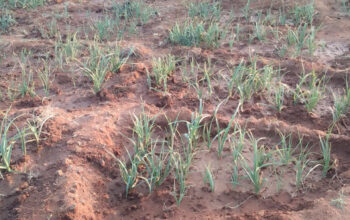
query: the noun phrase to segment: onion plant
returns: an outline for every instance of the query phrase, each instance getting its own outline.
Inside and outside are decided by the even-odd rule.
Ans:
[[[241,163],[242,167],[250,181],[251,181],[254,187],[255,193],[259,193],[264,183],[264,180],[261,172],[262,168],[267,167],[273,164],[268,162],[270,155],[265,153],[263,147],[259,147],[258,144],[261,139],[258,139],[254,138],[252,134],[249,134],[251,143],[253,148],[253,165],[249,166],[246,160],[242,155],[241,159]]]
[[[162,142],[161,148],[159,153],[155,151],[158,144],[159,144],[158,141],[155,141],[149,152],[142,157],[142,161],[139,163],[145,166],[145,171],[144,171],[140,174],[140,178],[144,180],[149,188],[149,192],[151,193],[154,187],[155,186],[159,186],[164,182],[171,172],[172,170],[172,151],[167,151],[165,148],[165,142]]]
[[[204,183],[209,183],[211,191],[212,192],[214,192],[215,187],[214,184],[214,178],[212,172],[212,171],[209,165],[207,167],[206,165],[204,176]]]
[[[165,57],[160,57],[157,59],[153,59],[152,66],[153,71],[152,72],[152,76],[154,80],[154,84],[158,87],[162,87],[164,91],[167,91],[167,85],[168,77],[175,71],[176,67],[176,60],[174,56],[170,55],[169,55]],[[151,74],[148,70],[147,72],[147,78],[148,85],[151,90],[152,85],[151,80],[152,82]]]
[[[331,159],[331,145],[329,141],[330,132],[328,132],[325,139],[319,137],[320,141],[322,156],[323,160],[322,167],[323,165],[322,176],[324,179],[327,175],[328,171],[332,168]]]

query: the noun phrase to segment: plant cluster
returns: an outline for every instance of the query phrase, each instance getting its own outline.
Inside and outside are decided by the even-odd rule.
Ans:
[[[19,172],[11,168],[11,164],[12,154],[16,147],[20,147],[22,152],[25,157],[26,155],[26,147],[28,143],[34,142],[38,145],[41,140],[42,129],[47,120],[52,116],[41,119],[38,118],[28,119],[26,125],[22,128],[18,127],[15,122],[24,117],[24,115],[19,115],[15,117],[10,117],[9,113],[11,109],[10,107],[5,113],[1,113],[0,136],[0,177],[3,178],[2,171],[11,172]]]

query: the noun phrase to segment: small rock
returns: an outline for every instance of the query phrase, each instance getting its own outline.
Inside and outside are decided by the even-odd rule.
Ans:
[[[169,218],[169,214],[165,212],[162,214],[162,218],[164,219],[168,219]]]
[[[74,204],[70,206],[66,209],[71,212],[75,212],[75,205]]]
[[[144,194],[142,193],[138,193],[137,196],[139,198],[143,198],[144,196]]]
[[[231,192],[232,191],[228,189],[224,191],[225,196],[226,195],[229,195]]]
[[[130,71],[131,67],[130,64],[124,64],[120,67],[119,71],[122,72],[126,72]]]
[[[350,179],[350,170],[348,170],[340,174],[340,177],[344,179]]]
[[[63,171],[62,170],[58,170],[57,173],[58,176],[63,176]]]
[[[21,203],[25,201],[28,196],[27,194],[23,194],[19,196],[18,197],[18,202]]]
[[[138,210],[136,209],[138,209],[137,205],[132,205],[126,209],[128,209],[128,211]]]
[[[64,162],[66,164],[64,165],[68,165],[72,164],[72,161],[70,159],[66,158]]]
[[[21,186],[20,188],[23,189],[27,188],[29,186],[28,182],[24,182]]]
[[[107,200],[109,200],[109,196],[110,195],[106,194],[102,197],[105,198]]]
[[[134,70],[138,72],[143,73],[143,74],[146,73],[149,68],[147,64],[143,63],[138,63],[134,64]]]
[[[78,153],[82,151],[81,147],[77,146],[76,145],[75,150],[77,153]],[[79,143],[80,143],[80,142],[79,141]]]
[[[101,166],[104,167],[105,167],[105,163],[106,164],[104,160],[102,159],[100,163]]]

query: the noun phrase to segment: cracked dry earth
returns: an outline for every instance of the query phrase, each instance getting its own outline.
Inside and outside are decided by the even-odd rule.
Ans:
[[[95,95],[91,90],[91,83],[74,64],[68,64],[64,70],[55,70],[49,97],[45,96],[38,79],[34,77],[37,91],[35,96],[19,97],[11,101],[5,95],[0,104],[0,110],[5,111],[11,106],[10,115],[31,114],[41,117],[52,116],[43,126],[43,136],[39,146],[28,143],[26,157],[21,152],[20,146],[15,148],[11,164],[19,173],[3,172],[4,179],[0,180],[0,219],[223,219],[346,219],[350,218],[350,158],[350,118],[348,113],[334,128],[329,138],[332,148],[332,159],[335,163],[326,178],[321,178],[322,168],[317,168],[310,173],[301,189],[296,189],[293,165],[287,166],[283,171],[269,168],[263,170],[265,182],[260,193],[255,194],[249,179],[242,177],[237,187],[231,187],[232,161],[229,147],[224,149],[222,158],[217,157],[217,142],[210,151],[206,150],[205,143],[200,143],[200,149],[195,155],[186,180],[188,187],[185,197],[178,208],[172,195],[174,179],[171,175],[164,183],[149,194],[146,185],[140,184],[125,199],[125,185],[121,178],[118,164],[110,153],[119,158],[127,158],[127,151],[132,152],[132,146],[127,137],[132,137],[133,116],[141,113],[143,108],[148,115],[156,117],[154,138],[165,138],[168,121],[190,121],[192,113],[198,111],[199,102],[196,90],[182,81],[181,67],[177,69],[168,81],[168,93],[148,89],[146,72],[151,69],[153,57],[170,54],[187,62],[191,56],[201,65],[211,58],[216,79],[213,83],[213,95],[203,97],[205,122],[210,121],[217,106],[226,98],[227,92],[223,78],[216,75],[224,74],[227,66],[238,65],[242,59],[248,60],[252,52],[256,55],[258,66],[270,65],[280,67],[284,75],[283,83],[293,88],[298,82],[300,72],[314,72],[331,76],[327,84],[326,94],[312,113],[306,111],[305,106],[293,103],[292,97],[286,97],[283,110],[279,113],[273,108],[264,91],[251,98],[238,113],[235,122],[249,130],[258,138],[263,138],[260,144],[273,148],[279,141],[279,131],[294,136],[303,135],[304,141],[313,145],[313,160],[320,160],[319,136],[324,138],[332,121],[332,90],[344,88],[350,66],[350,17],[341,12],[340,3],[332,0],[315,0],[315,23],[321,27],[316,36],[317,42],[324,42],[325,48],[316,50],[313,57],[280,57],[274,52],[277,44],[274,40],[263,42],[255,41],[251,43],[243,39],[230,49],[228,40],[222,40],[217,48],[184,47],[167,42],[168,32],[176,21],[182,22],[187,14],[186,1],[176,0],[153,0],[144,2],[159,12],[147,24],[137,27],[138,34],[125,36],[120,42],[121,48],[127,50],[132,48],[135,52],[117,74],[112,75],[105,81],[102,91]],[[6,33],[0,35],[0,48],[3,55],[0,65],[0,85],[2,94],[6,94],[11,74],[21,74],[15,55],[25,48],[33,52],[33,64],[47,53],[54,57],[55,39],[43,37],[38,30],[40,26],[49,22],[52,15],[68,8],[70,29],[66,27],[67,21],[56,20],[63,37],[71,31],[78,31],[88,19],[100,17],[105,9],[111,7],[112,1],[95,0],[91,1],[50,1],[44,6],[29,10],[16,8],[14,12],[17,23]],[[221,24],[227,22],[231,8],[235,11],[232,27],[241,22],[244,30],[249,28],[240,12],[247,2],[242,0],[222,0]],[[217,114],[218,122],[222,127],[227,126],[239,102],[239,97],[232,97],[222,105]],[[283,2],[288,6],[300,1],[252,0],[251,11],[271,9],[276,13]],[[211,165],[215,182],[215,191],[211,192],[203,180],[203,173],[207,164]],[[331,201],[338,197],[340,191],[343,195],[344,209],[337,208]],[[187,132],[185,123],[180,123],[178,128],[180,136]],[[252,154],[252,147],[247,145],[243,153],[249,159]],[[82,44],[87,45],[92,42],[93,37],[85,39],[80,35]],[[114,39],[100,43],[107,47],[114,44]],[[240,169],[239,174],[244,176],[244,171]],[[19,120],[19,127],[25,120]]]

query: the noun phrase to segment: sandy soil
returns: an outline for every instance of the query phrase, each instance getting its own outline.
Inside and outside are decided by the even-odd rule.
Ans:
[[[186,1],[176,0],[152,0],[144,2],[157,10],[157,14],[145,25],[136,27],[138,34],[125,36],[120,42],[122,49],[134,48],[135,52],[117,74],[110,76],[103,85],[103,90],[96,95],[92,92],[90,79],[82,75],[75,62],[66,65],[64,70],[55,70],[49,96],[46,96],[38,78],[34,77],[37,95],[20,97],[11,100],[6,96],[11,78],[19,78],[21,73],[16,55],[24,48],[33,52],[33,68],[42,68],[39,61],[47,53],[54,59],[55,37],[42,36],[55,12],[62,15],[67,7],[68,17],[57,19],[57,25],[63,38],[72,32],[82,30],[89,20],[103,16],[103,10],[111,8],[111,2],[102,0],[84,1],[73,0],[60,1],[56,0],[36,9],[14,9],[14,15],[17,23],[0,36],[1,61],[0,65],[1,111],[5,111],[11,106],[10,116],[28,113],[42,117],[49,115],[53,116],[44,124],[41,145],[27,144],[27,154],[24,158],[20,148],[15,148],[11,164],[19,173],[3,172],[4,179],[0,180],[0,219],[224,219],[345,219],[350,218],[350,158],[350,124],[349,114],[337,123],[330,136],[333,166],[326,178],[322,178],[322,168],[316,168],[306,179],[303,187],[297,189],[295,185],[295,172],[292,164],[278,168],[272,166],[262,170],[265,182],[260,193],[256,194],[248,178],[244,178],[244,171],[240,169],[240,178],[238,187],[232,187],[231,179],[233,166],[230,149],[224,148],[222,159],[217,157],[217,141],[209,151],[202,140],[195,155],[186,181],[188,189],[181,205],[177,206],[172,195],[174,177],[170,177],[150,194],[145,184],[140,184],[125,198],[125,185],[121,178],[117,162],[107,151],[112,152],[117,158],[127,158],[126,149],[131,151],[132,147],[127,138],[132,136],[132,114],[139,114],[143,107],[149,116],[157,116],[155,136],[164,138],[167,128],[167,119],[190,121],[192,112],[198,110],[199,102],[196,91],[182,81],[181,66],[193,56],[200,65],[210,58],[213,65],[215,77],[212,96],[204,95],[204,114],[208,116],[206,122],[214,115],[215,108],[226,97],[227,92],[220,74],[225,75],[225,67],[239,64],[242,58],[248,60],[252,52],[258,57],[258,66],[269,65],[279,66],[284,74],[283,83],[293,88],[298,82],[301,71],[309,72],[313,70],[320,75],[332,76],[327,83],[326,95],[318,104],[312,113],[306,111],[305,106],[293,103],[292,97],[286,97],[284,107],[281,112],[275,110],[263,91],[244,104],[235,121],[249,130],[258,138],[265,138],[259,143],[271,149],[279,142],[279,131],[296,137],[301,134],[312,147],[312,160],[321,160],[319,137],[325,137],[332,120],[331,108],[333,104],[331,91],[345,87],[345,81],[350,65],[349,51],[350,39],[350,18],[341,9],[340,3],[333,0],[315,1],[314,24],[320,27],[315,40],[325,47],[319,46],[313,56],[279,57],[275,50],[282,44],[272,39],[261,42],[255,40],[250,43],[244,38],[229,48],[229,40],[221,40],[219,48],[200,48],[175,45],[168,42],[168,32],[175,23],[183,21],[187,14]],[[147,84],[147,72],[152,66],[152,59],[169,53],[183,60],[168,81],[168,93],[149,90]],[[235,11],[232,29],[240,22],[243,34],[248,33],[253,25],[245,23],[241,10],[247,2],[242,0],[223,0],[220,24],[228,23],[231,8]],[[227,126],[239,102],[238,97],[232,97],[220,108],[217,118],[222,127]],[[251,11],[272,9],[275,13],[284,1],[271,0],[267,1],[258,0],[252,2]],[[209,163],[212,169],[215,182],[215,192],[210,192],[209,186],[203,182],[204,169]],[[339,197],[341,191],[343,195],[344,209],[337,208],[331,201]],[[83,41],[83,32],[78,33],[85,50],[92,41],[93,34]],[[252,154],[252,147],[247,145],[242,154],[249,159]],[[179,124],[179,136],[187,132],[184,124]],[[114,36],[100,45],[114,45]],[[288,27],[280,25],[280,32],[285,33]],[[20,119],[17,126],[22,126],[26,120]],[[78,58],[83,57],[87,52],[82,50]],[[285,1],[287,6],[295,1]]]

